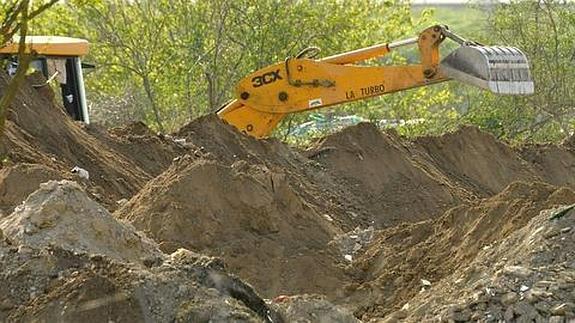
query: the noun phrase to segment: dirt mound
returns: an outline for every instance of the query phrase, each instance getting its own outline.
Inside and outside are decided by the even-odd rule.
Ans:
[[[343,179],[342,185],[353,188],[352,192],[367,208],[377,226],[389,226],[404,222],[411,222],[429,218],[438,215],[461,200],[466,194],[451,185],[450,181],[428,165],[419,157],[408,143],[392,133],[382,133],[372,123],[364,123],[350,127],[320,140],[306,155],[325,166],[339,178]]]
[[[244,136],[212,114],[193,121],[173,135],[156,135],[141,122],[106,131],[96,125],[84,126],[69,120],[48,89],[31,86],[44,81],[33,77],[21,89],[9,110],[4,146],[9,159],[0,170],[0,268],[0,312],[0,321],[199,321],[282,322],[281,312],[287,321],[356,321],[346,310],[329,302],[345,306],[361,319],[454,320],[540,320],[572,316],[573,262],[573,211],[540,212],[553,206],[575,202],[575,192],[552,185],[575,187],[573,138],[558,146],[546,145],[512,148],[475,128],[464,128],[451,134],[408,141],[393,132],[382,133],[372,124],[362,123],[321,139],[305,152],[272,139],[260,140]],[[87,180],[69,172],[76,165],[90,172]],[[241,278],[254,285],[265,297],[277,297],[270,306]],[[76,179],[81,183],[59,182],[40,183],[55,179]],[[222,257],[236,277],[228,274],[222,260],[212,257]],[[297,293],[321,293],[325,295],[285,296]],[[0,88],[6,83],[5,76],[0,76]],[[134,226],[118,221],[116,217],[129,221]],[[104,203],[106,209],[91,199]]]
[[[363,276],[365,283],[357,288],[348,301],[354,304],[365,304],[357,308],[356,314],[363,318],[384,317],[393,307],[397,310],[429,285],[433,285],[458,271],[468,271],[476,275],[483,275],[483,267],[474,266],[473,262],[480,252],[496,247],[515,232],[524,227],[543,210],[559,205],[575,203],[575,193],[569,189],[559,188],[546,184],[517,182],[512,184],[496,196],[453,208],[437,219],[413,224],[407,224],[382,231],[368,250],[356,263],[356,274]]]
[[[17,207],[14,213],[0,221],[0,227],[7,238],[19,245],[24,245],[39,248],[51,245],[55,245],[70,251],[92,254],[102,254],[121,261],[141,263],[145,261],[151,261],[162,256],[156,244],[135,230],[131,225],[118,222],[107,210],[90,199],[75,182],[65,181],[51,181],[40,185],[40,189],[29,196],[23,204]]]
[[[16,206],[20,204],[33,192],[39,188],[40,184],[52,180],[62,179],[66,175],[48,167],[38,164],[29,164],[24,163],[0,169],[0,218],[10,214]]]
[[[214,160],[223,165],[231,166],[236,162],[257,166],[262,165],[275,172],[284,173],[288,179],[289,185],[306,203],[310,207],[320,214],[327,215],[336,223],[346,230],[350,230],[359,224],[368,225],[372,222],[372,218],[360,199],[354,194],[355,188],[347,186],[342,184],[338,174],[333,173],[323,165],[307,157],[299,151],[275,139],[257,140],[239,133],[234,127],[225,123],[215,115],[208,115],[194,120],[177,132],[174,137],[185,139],[186,143],[198,147],[192,152],[195,157]]]
[[[289,322],[299,323],[316,322],[360,323],[361,322],[348,311],[332,304],[323,297],[316,295],[297,295],[299,296],[285,297],[281,297],[275,300],[275,307],[284,314],[285,321]]]
[[[573,176],[575,169],[575,151],[567,146],[563,145],[539,144],[541,145],[532,145],[521,147],[518,150],[523,159],[529,162],[536,173],[541,178],[545,181],[554,185],[565,186],[575,188],[575,177]]]
[[[182,249],[168,256],[161,253],[156,244],[135,231],[131,226],[117,221],[102,207],[89,199],[76,183],[66,181],[43,183],[12,215],[0,221],[0,274],[3,282],[0,286],[0,321],[40,321],[79,322],[140,321],[171,322],[177,319],[184,321],[197,321],[282,322],[282,316],[268,306],[249,285],[226,273],[224,264],[218,259],[204,256]]]
[[[419,322],[423,320],[438,320],[475,321],[479,320],[492,321],[539,321],[562,322],[575,319],[575,212],[571,206],[542,211],[524,226],[500,240],[490,248],[483,248],[469,265],[440,282],[427,291],[413,298],[403,310],[393,314],[412,322]]]
[[[274,172],[263,165],[250,165],[240,162],[228,166],[212,161],[188,157],[179,161],[168,170],[146,185],[142,191],[116,212],[117,216],[127,219],[136,227],[160,243],[163,250],[169,252],[181,247],[224,258],[231,270],[256,287],[260,292],[269,297],[284,293],[319,292],[334,296],[346,280],[338,264],[342,259],[334,248],[328,247],[328,243],[339,230],[333,223],[310,208],[291,188],[288,177],[283,173]]]
[[[454,132],[440,136],[419,138],[415,141],[415,145],[429,156],[429,160],[458,186],[466,189],[481,197],[489,196],[498,193],[511,183],[518,180],[529,181],[542,180],[526,161],[510,147],[499,141],[493,136],[474,127],[466,127]]]
[[[177,142],[173,138],[161,135],[155,135],[143,122],[137,122],[126,126],[114,128],[107,130],[102,128],[97,125],[90,125],[86,127],[86,131],[108,147],[114,151],[118,152],[122,157],[134,163],[141,169],[148,174],[154,177],[158,175],[170,166],[174,158],[185,154],[190,147]]]
[[[105,256],[95,256],[89,257],[55,247],[39,249],[0,250],[10,257],[0,258],[3,282],[0,286],[0,320],[12,322],[111,322],[175,322],[229,322],[282,322],[281,315],[269,308],[250,287],[234,277],[227,275],[218,260],[182,250],[168,257],[162,262],[149,268],[112,261]]]
[[[46,87],[36,89],[31,85],[45,82],[39,74],[34,74],[20,88],[7,113],[6,131],[3,137],[3,145],[8,159],[14,163],[30,163],[41,164],[66,175],[75,166],[79,166],[87,170],[90,175],[90,191],[94,197],[111,209],[115,208],[116,201],[125,198],[129,198],[142,187],[145,182],[151,179],[152,175],[147,173],[134,162],[137,158],[123,155],[89,134],[77,123],[73,121],[64,113],[63,108],[55,103],[52,92]],[[0,77],[0,88],[4,87],[7,81],[7,76],[3,74]]]

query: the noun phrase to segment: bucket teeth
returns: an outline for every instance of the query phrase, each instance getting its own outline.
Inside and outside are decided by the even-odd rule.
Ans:
[[[462,82],[480,87],[499,94],[532,94],[534,91],[534,86],[531,78],[529,65],[526,57],[522,51],[513,47],[467,45],[463,45],[444,58],[441,63],[441,68],[448,77]]]

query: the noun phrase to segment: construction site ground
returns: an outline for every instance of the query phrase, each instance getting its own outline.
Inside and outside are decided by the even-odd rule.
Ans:
[[[306,149],[293,148],[276,139],[257,140],[244,135],[212,114],[192,121],[173,134],[156,134],[141,122],[111,129],[77,123],[67,117],[49,89],[32,87],[40,81],[35,75],[21,88],[8,113],[3,140],[5,159],[0,170],[0,322],[423,322],[569,322],[575,320],[575,141],[571,138],[559,145],[511,146],[472,126],[441,136],[410,140],[366,122],[319,139]],[[90,172],[87,180],[70,171],[76,165]],[[0,89],[7,81],[0,76]]]

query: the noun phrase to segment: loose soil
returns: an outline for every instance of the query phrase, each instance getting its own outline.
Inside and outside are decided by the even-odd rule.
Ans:
[[[572,137],[560,145],[510,146],[475,128],[467,127],[446,135],[408,140],[391,131],[382,132],[373,124],[363,123],[322,138],[305,150],[287,146],[276,139],[256,140],[240,133],[213,115],[197,118],[172,135],[154,133],[140,122],[113,129],[73,122],[65,114],[49,89],[32,87],[44,81],[36,74],[21,88],[9,111],[3,143],[6,156],[0,171],[0,281],[0,321],[64,321],[244,322],[469,321],[564,321],[575,318],[575,271],[574,254],[575,152]],[[75,165],[89,171],[89,180],[70,172]],[[0,75],[0,88],[4,87],[7,78]]]

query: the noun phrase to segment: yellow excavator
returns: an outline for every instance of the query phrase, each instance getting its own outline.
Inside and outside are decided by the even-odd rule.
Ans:
[[[415,38],[377,45],[319,59],[314,59],[319,52],[318,48],[308,48],[294,57],[288,58],[284,61],[261,69],[249,75],[240,81],[235,90],[235,99],[217,111],[218,116],[247,134],[259,138],[268,136],[280,121],[288,114],[326,107],[394,92],[451,80],[455,80],[480,87],[499,94],[527,95],[535,92],[527,59],[523,52],[514,47],[486,46],[465,39],[450,31],[447,26],[437,25],[426,29]],[[392,66],[374,66],[356,65],[360,62],[383,56],[397,48],[416,44],[419,48],[420,64]],[[439,49],[440,45],[447,37],[461,45],[441,60]]]
[[[414,38],[377,45],[319,59],[315,59],[320,49],[313,47],[307,48],[294,57],[289,57],[284,61],[261,69],[240,80],[235,90],[235,99],[218,110],[217,115],[246,134],[259,138],[268,136],[281,120],[288,114],[321,108],[446,81],[451,79],[483,88],[498,94],[525,95],[534,93],[534,87],[527,58],[522,51],[514,47],[486,46],[465,39],[450,31],[447,26],[437,25],[426,29]],[[36,37],[27,37],[28,50],[38,55],[35,64],[50,80],[59,74],[64,104],[69,114],[76,120],[89,122],[80,58],[88,52],[88,41],[64,37]],[[398,48],[417,44],[420,60],[419,64],[403,65],[358,65],[358,63],[383,56]],[[14,59],[18,49],[17,40],[0,48],[0,58]],[[439,48],[443,41],[448,38],[459,44],[458,48],[441,59]]]
[[[66,111],[73,119],[89,123],[89,117],[87,105],[83,75],[83,67],[94,67],[81,62],[81,57],[87,55],[89,48],[89,44],[87,40],[77,38],[54,36],[27,36],[25,40],[26,45],[25,49],[27,54],[33,54],[34,58],[30,63],[31,68],[44,74],[48,81],[57,80],[62,94],[62,102]],[[17,58],[19,46],[19,37],[14,37],[12,41],[0,47],[0,59],[7,61],[6,68],[6,72],[11,75],[15,73],[18,63]],[[48,83],[35,86],[42,86]]]

